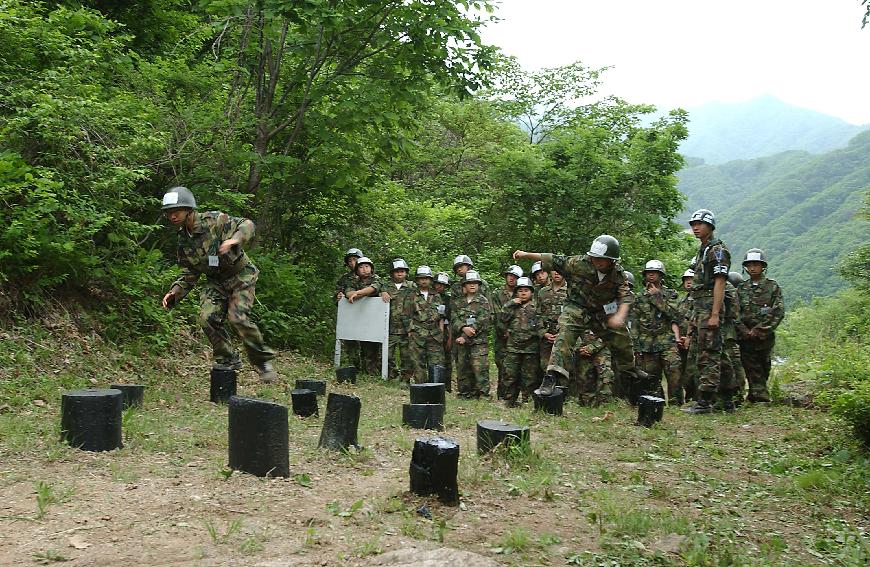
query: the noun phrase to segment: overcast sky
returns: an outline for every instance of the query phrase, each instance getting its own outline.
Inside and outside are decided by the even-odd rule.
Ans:
[[[634,103],[651,103],[666,109],[677,107],[690,108],[709,102],[737,102],[768,94],[791,104],[836,116],[855,124],[870,123],[870,26],[861,30],[863,11],[859,0],[545,0],[501,0],[497,14],[503,21],[489,26],[483,35],[484,42],[500,46],[505,53],[517,56],[521,64],[528,69],[561,65],[578,60],[591,67],[613,66],[604,76],[603,94],[614,94]]]

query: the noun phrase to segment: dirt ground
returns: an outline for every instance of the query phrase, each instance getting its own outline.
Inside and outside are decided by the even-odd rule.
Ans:
[[[635,410],[624,405],[592,410],[568,404],[563,417],[542,415],[527,408],[507,410],[494,402],[461,401],[448,396],[444,435],[459,442],[461,506],[442,506],[435,498],[410,495],[408,470],[414,438],[434,434],[401,427],[401,404],[407,401],[407,389],[372,381],[353,386],[329,383],[329,391],[351,392],[363,398],[359,440],[366,449],[345,454],[316,449],[326,400],[320,399],[320,418],[290,418],[290,478],[265,479],[227,470],[226,407],[209,403],[203,381],[155,383],[152,377],[144,408],[125,415],[125,448],[96,454],[60,446],[55,437],[59,428],[59,398],[20,412],[7,412],[0,475],[0,565],[63,563],[70,566],[159,565],[204,565],[323,566],[372,564],[380,554],[406,548],[433,549],[444,547],[473,551],[500,564],[527,565],[601,564],[609,556],[618,564],[699,564],[691,553],[743,557],[758,564],[830,563],[809,544],[836,520],[867,532],[867,510],[843,493],[794,490],[794,475],[805,472],[815,452],[807,446],[824,437],[828,425],[820,413],[788,408],[741,408],[735,415],[687,416],[670,407],[663,422],[650,429],[634,426]],[[477,456],[475,422],[479,419],[501,419],[530,425],[532,454]],[[286,375],[330,377],[330,368],[286,356],[280,365]],[[289,388],[263,388],[243,375],[239,393],[290,403]]]

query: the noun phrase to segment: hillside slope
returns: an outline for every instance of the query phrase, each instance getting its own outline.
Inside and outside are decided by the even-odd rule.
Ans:
[[[764,96],[746,102],[738,103],[712,103],[688,110],[690,119],[689,129],[690,135],[681,145],[681,151],[684,155],[703,158],[707,164],[719,164],[738,159],[750,159],[791,150],[798,150],[818,154],[845,147],[851,138],[870,127],[850,124],[838,118],[814,111],[793,106],[771,96]]]
[[[853,139],[847,147],[820,155],[791,151],[768,157],[719,165],[688,168],[680,172],[679,188],[688,198],[686,211],[704,207],[712,209],[718,217],[718,233],[729,246],[737,265],[748,247],[760,247],[769,253],[771,263],[770,274],[781,283],[789,301],[829,295],[843,287],[844,283],[833,271],[843,256],[870,236],[867,223],[856,216],[870,182],[870,132],[864,132]]]

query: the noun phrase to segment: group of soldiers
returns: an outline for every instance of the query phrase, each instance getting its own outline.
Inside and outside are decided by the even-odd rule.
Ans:
[[[775,331],[784,314],[781,290],[774,280],[766,277],[767,260],[762,250],[751,248],[742,259],[743,274],[731,270],[730,252],[714,234],[715,216],[704,208],[693,213],[688,223],[701,245],[689,268],[682,275],[683,296],[665,285],[666,270],[661,260],[648,260],[642,271],[642,287],[635,292],[634,276],[620,265],[620,243],[609,234],[597,237],[585,255],[567,256],[516,250],[513,259],[534,261],[529,278],[518,264],[503,270],[504,284],[496,288],[482,279],[469,255],[455,256],[452,275],[421,264],[413,271],[401,257],[392,262],[388,279],[375,274],[374,263],[357,248],[348,249],[344,259],[348,271],[336,282],[335,297],[352,303],[362,297],[377,295],[390,304],[389,378],[409,382],[427,382],[430,366],[444,366],[449,389],[454,367],[459,397],[490,398],[490,331],[498,375],[495,395],[510,408],[526,401],[534,393],[547,397],[559,386],[582,405],[598,405],[621,397],[634,404],[640,395],[666,396],[670,404],[694,403],[682,410],[696,414],[734,410],[745,398],[752,402],[770,402],[767,386]],[[351,363],[375,375],[380,367],[378,343],[345,341],[344,351]]]

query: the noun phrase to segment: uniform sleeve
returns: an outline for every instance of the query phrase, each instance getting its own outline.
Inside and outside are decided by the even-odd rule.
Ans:
[[[380,277],[376,275],[372,275],[371,282],[366,287],[370,286],[375,288],[375,294],[380,294],[385,291],[385,287],[383,281]]]
[[[765,324],[770,327],[772,332],[780,324],[784,317],[785,312],[781,288],[776,282],[772,282],[773,284],[771,309],[768,315],[768,319]]]
[[[500,310],[497,315],[497,316],[500,321],[499,329],[505,330],[509,327],[511,320],[516,316],[519,305],[510,300],[502,305]]]
[[[634,295],[623,272],[619,272],[622,281],[619,285],[617,290],[616,301],[619,305],[626,304],[630,304],[634,303],[635,299]]]
[[[176,297],[176,302],[180,302],[195,286],[200,276],[201,275],[189,267],[182,265],[181,268],[181,273],[172,285],[170,291]]]
[[[723,244],[717,244],[710,252],[712,259],[712,269],[713,277],[727,277],[730,270],[731,259],[729,250]]]
[[[477,332],[476,336],[485,340],[485,339],[488,334],[493,321],[494,313],[493,314],[492,304],[484,299],[484,300],[479,303],[476,319],[475,328]]]
[[[222,240],[233,238],[237,239],[243,245],[247,244],[253,237],[255,233],[255,225],[250,219],[239,217],[233,217],[222,213],[221,217],[222,227]]]

